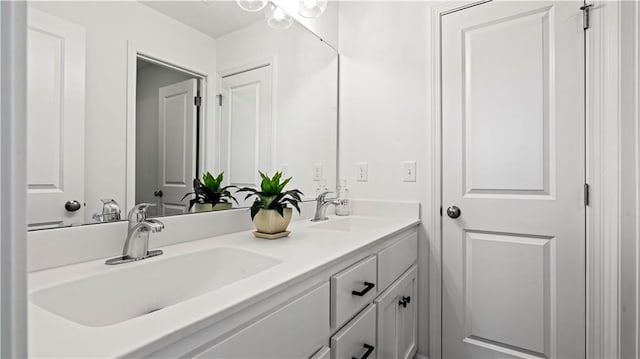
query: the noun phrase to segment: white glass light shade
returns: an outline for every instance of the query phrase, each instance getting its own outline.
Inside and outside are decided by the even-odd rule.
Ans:
[[[328,1],[326,0],[299,0],[299,14],[306,18],[317,18],[323,14],[327,7]]]
[[[261,10],[264,9],[267,4],[268,4],[269,0],[236,0],[237,3],[239,7],[246,11],[252,12],[256,12]]]
[[[292,26],[294,20],[290,15],[280,8],[272,3],[270,3],[265,9],[265,18],[269,26],[276,29],[287,29]]]

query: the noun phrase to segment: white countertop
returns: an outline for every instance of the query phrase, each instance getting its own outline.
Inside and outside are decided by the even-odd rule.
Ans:
[[[106,266],[103,259],[31,273],[29,277],[29,292],[109,271],[116,271],[125,266],[138,266],[153,261],[160,261],[183,254],[221,247],[231,247],[253,252],[280,259],[282,263],[249,277],[155,312],[120,323],[101,327],[90,327],[81,325],[51,313],[29,302],[29,357],[76,357],[91,358],[120,357],[146,346],[151,345],[175,335],[179,336],[183,330],[194,324],[217,317],[221,317],[241,303],[247,303],[261,294],[281,287],[296,278],[318,272],[355,251],[374,244],[387,237],[419,223],[417,215],[404,218],[391,218],[355,216],[349,218],[375,219],[376,223],[372,228],[349,232],[311,228],[314,224],[307,220],[290,223],[289,230],[293,231],[289,237],[273,240],[258,239],[249,231],[240,232],[158,248],[154,248],[151,240],[151,249],[162,249],[163,255],[138,262],[114,266]]]

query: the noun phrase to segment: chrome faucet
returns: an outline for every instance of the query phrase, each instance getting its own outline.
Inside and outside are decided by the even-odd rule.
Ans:
[[[316,210],[314,216],[314,218],[310,221],[314,222],[327,220],[326,213],[326,208],[331,204],[336,205],[340,203],[336,198],[332,198],[326,199],[326,195],[333,192],[327,191],[327,192],[320,193],[316,199]]]
[[[107,260],[105,264],[112,265],[136,261],[160,255],[164,252],[160,250],[155,250],[149,251],[149,237],[150,233],[154,233],[161,232],[165,227],[161,221],[154,219],[148,219],[146,209],[151,206],[155,206],[155,204],[142,203],[135,206],[128,214],[128,231],[123,250],[123,255],[118,257],[112,258]]]
[[[103,206],[102,211],[95,213],[92,217],[95,221],[103,223],[108,222],[115,222],[121,220],[121,211],[119,206],[117,202],[113,199],[101,199]]]

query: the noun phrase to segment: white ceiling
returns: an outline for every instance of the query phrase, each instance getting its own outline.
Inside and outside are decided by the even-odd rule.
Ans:
[[[264,21],[264,15],[262,11],[255,13],[247,12],[238,7],[235,1],[223,0],[192,0],[190,1],[139,1],[142,3],[166,15],[179,21],[204,33],[216,38],[240,29],[259,21]]]

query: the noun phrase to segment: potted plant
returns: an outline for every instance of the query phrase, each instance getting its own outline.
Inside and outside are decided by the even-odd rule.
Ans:
[[[281,181],[282,177],[282,172],[276,172],[271,178],[260,171],[261,180],[260,190],[248,187],[239,189],[238,192],[249,192],[245,199],[256,197],[250,209],[252,219],[257,231],[256,235],[263,234],[274,235],[273,238],[277,238],[280,236],[285,236],[289,234],[286,230],[291,219],[292,213],[292,208],[288,207],[288,203],[300,213],[299,204],[301,198],[302,192],[296,189],[284,191],[285,186],[289,183],[292,178],[288,178]]]
[[[238,204],[238,203],[234,196],[229,191],[229,189],[238,187],[234,186],[229,186],[221,187],[224,171],[215,177],[209,172],[203,173],[202,181],[196,178],[193,182],[194,191],[186,194],[182,199],[183,200],[188,196],[193,195],[194,197],[190,200],[189,211],[195,204],[195,211],[197,212],[222,210],[225,209],[230,209],[232,206],[231,199]]]

